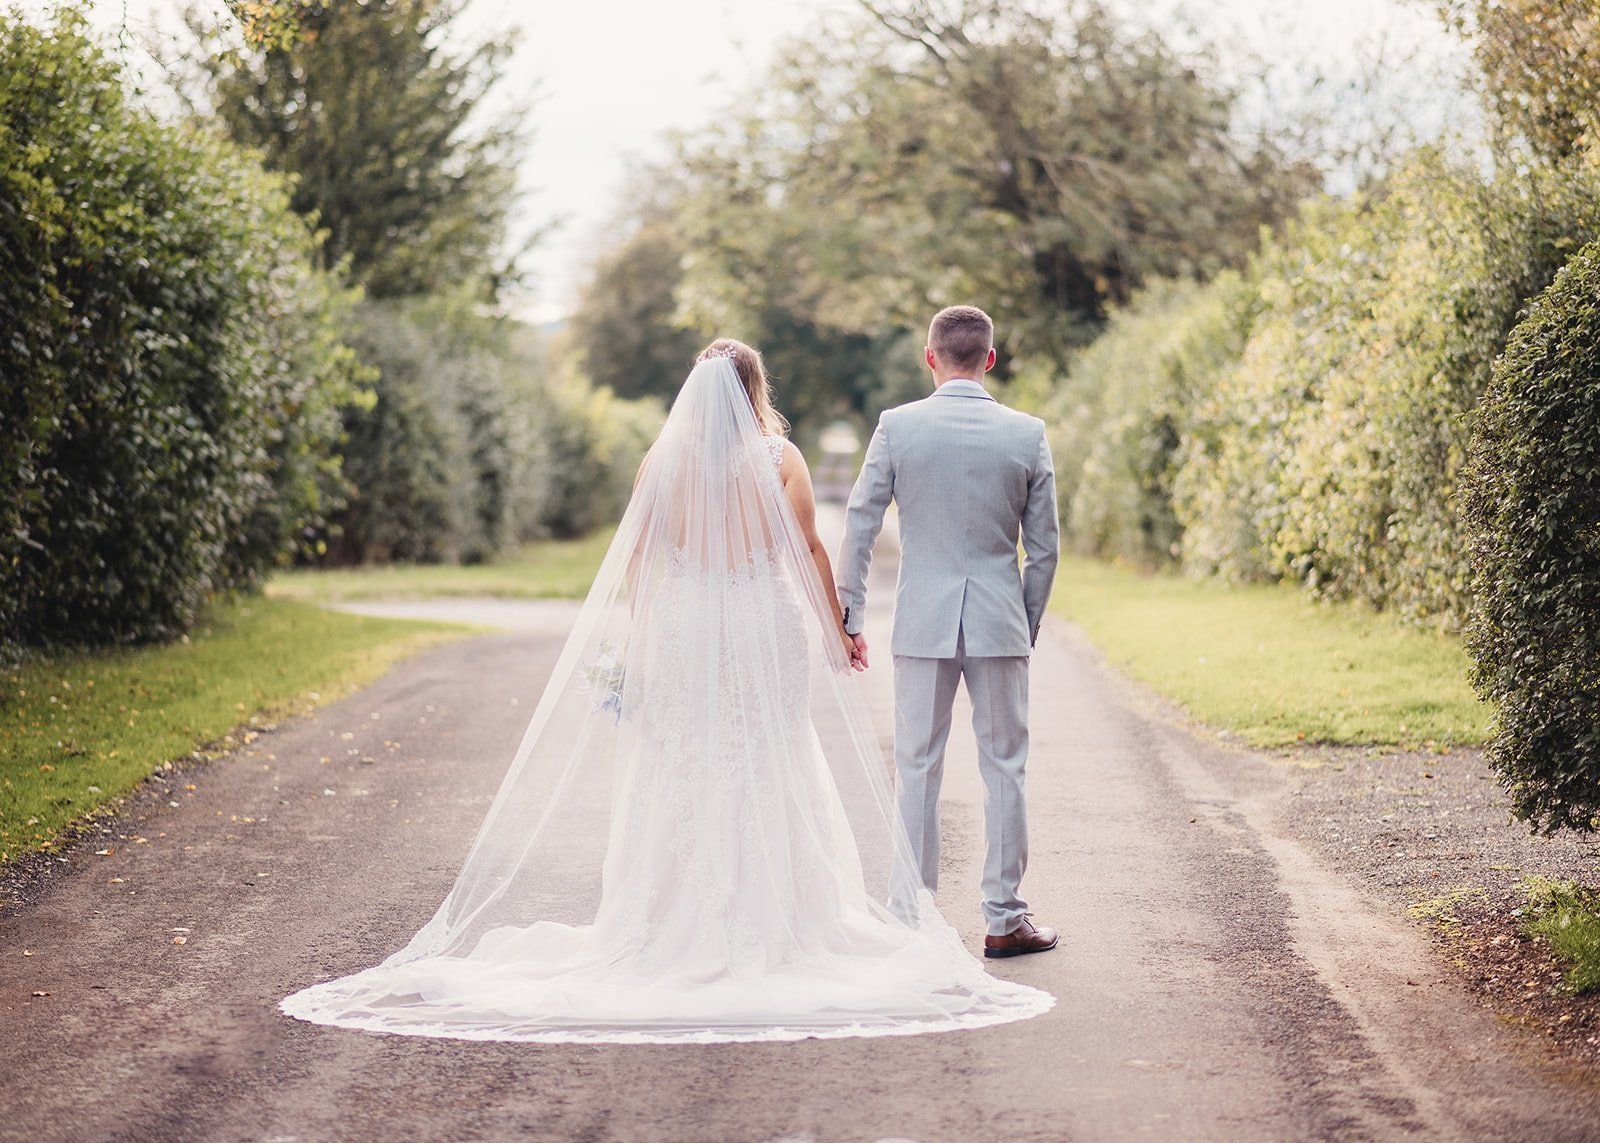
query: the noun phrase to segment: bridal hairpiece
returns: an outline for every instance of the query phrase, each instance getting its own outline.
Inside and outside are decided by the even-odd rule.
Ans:
[[[735,359],[738,354],[733,345],[706,349],[700,356],[701,361],[717,358]]]

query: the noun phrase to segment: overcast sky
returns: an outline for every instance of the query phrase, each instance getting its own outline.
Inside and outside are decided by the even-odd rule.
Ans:
[[[470,30],[518,26],[523,34],[506,95],[533,99],[537,134],[521,177],[527,193],[518,206],[518,229],[528,233],[557,218],[561,226],[542,242],[531,262],[537,279],[523,308],[530,317],[547,320],[564,315],[595,251],[604,244],[606,223],[615,213],[630,166],[661,153],[666,133],[711,121],[758,78],[777,43],[814,25],[819,12],[849,10],[852,0],[473,0],[464,21]],[[1145,14],[1182,8],[1209,38],[1278,62],[1316,60],[1326,69],[1352,68],[1381,39],[1422,46],[1428,55],[1443,58],[1452,50],[1428,5],[1412,0],[1192,0],[1149,0],[1137,6]],[[125,29],[134,67],[151,69],[144,50],[177,33],[179,0],[97,0],[96,19],[104,28]],[[220,0],[202,0],[221,12]]]

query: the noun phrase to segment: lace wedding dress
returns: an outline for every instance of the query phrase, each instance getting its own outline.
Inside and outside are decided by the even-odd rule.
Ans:
[[[821,585],[777,477],[782,439],[760,435],[731,361],[712,357],[692,371],[643,470],[627,515],[464,869],[441,908],[406,947],[376,967],[307,988],[282,1001],[283,1012],[311,1022],[425,1036],[546,1042],[707,1042],[903,1034],[988,1025],[1037,1015],[1054,1003],[1046,992],[992,978],[964,948],[914,877],[880,753],[866,723]]]

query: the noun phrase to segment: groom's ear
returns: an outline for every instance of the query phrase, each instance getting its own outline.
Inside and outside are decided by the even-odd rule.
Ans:
[[[938,367],[936,355],[931,346],[924,346],[924,353],[925,363],[929,369],[937,372]]]
[[[994,367],[997,361],[997,353],[995,348],[991,347],[988,352],[986,360],[983,369],[984,373],[991,371]]]

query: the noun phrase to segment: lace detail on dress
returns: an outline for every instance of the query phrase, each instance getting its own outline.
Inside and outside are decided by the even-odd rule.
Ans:
[[[602,906],[601,917],[616,924],[609,937],[649,962],[665,958],[679,964],[687,946],[699,963],[745,964],[784,962],[793,953],[795,935],[829,912],[810,879],[817,868],[817,847],[828,849],[849,841],[796,828],[794,814],[826,821],[830,808],[814,798],[798,808],[785,805],[783,774],[813,763],[809,717],[810,683],[804,613],[776,550],[766,548],[730,570],[703,570],[682,551],[674,551],[634,659],[643,664],[639,693],[624,700],[639,716],[649,772],[629,787],[618,809],[628,825],[618,837],[615,872],[627,889],[614,911]],[[684,664],[696,662],[695,647],[710,639],[723,649],[712,687],[683,686]],[[748,703],[751,694],[785,695],[782,705]]]

